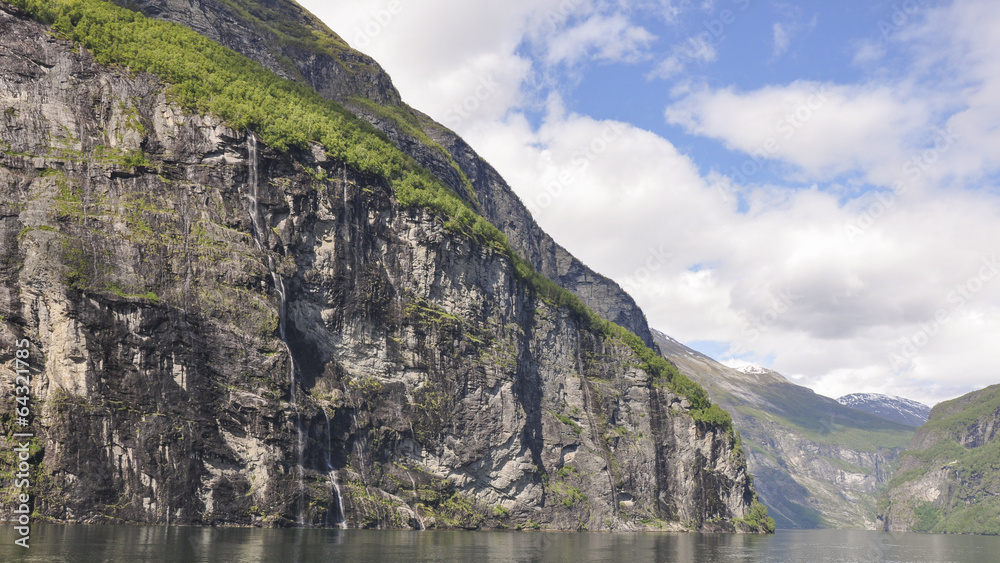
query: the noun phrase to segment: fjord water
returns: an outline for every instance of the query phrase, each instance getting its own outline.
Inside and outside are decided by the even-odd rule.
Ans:
[[[579,563],[583,562],[830,563],[888,562],[893,563],[980,563],[1000,560],[1000,537],[906,534],[840,530],[785,531],[769,536],[690,534],[660,534],[519,532],[391,531],[312,529],[247,529],[229,528],[35,525],[32,529],[30,550],[15,546],[13,529],[7,524],[0,532],[0,562],[86,563],[140,563],[145,561],[250,563],[255,562],[294,562],[409,563],[508,562],[513,561]]]

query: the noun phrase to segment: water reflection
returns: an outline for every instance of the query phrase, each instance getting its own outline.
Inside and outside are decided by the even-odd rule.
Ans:
[[[60,563],[137,563],[145,561],[170,561],[200,563],[303,562],[349,561],[355,563],[507,562],[511,561],[564,563],[639,561],[727,563],[860,563],[871,562],[904,563],[980,563],[1000,559],[1000,538],[992,537],[904,534],[835,530],[805,531],[782,531],[772,536],[677,534],[619,534],[603,533],[392,531],[291,529],[230,529],[226,528],[34,525],[29,551],[14,545],[15,534],[9,525],[0,529],[0,561]]]

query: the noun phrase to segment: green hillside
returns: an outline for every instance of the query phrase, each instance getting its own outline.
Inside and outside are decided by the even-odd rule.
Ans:
[[[919,429],[913,440],[911,449],[900,454],[900,469],[891,481],[889,490],[880,502],[880,509],[891,528],[925,532],[966,533],[1000,535],[1000,440],[995,439],[1000,426],[1000,384],[990,387],[938,405],[933,408],[928,423]]]

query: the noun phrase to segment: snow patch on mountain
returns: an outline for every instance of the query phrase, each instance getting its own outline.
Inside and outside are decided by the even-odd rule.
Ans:
[[[930,412],[930,407],[921,403],[902,397],[876,393],[856,393],[837,398],[838,402],[846,406],[853,408],[912,427],[918,427],[926,423]]]
[[[736,359],[731,359],[721,362],[724,365],[745,374],[762,374],[769,373],[770,370],[756,364],[744,360]]]

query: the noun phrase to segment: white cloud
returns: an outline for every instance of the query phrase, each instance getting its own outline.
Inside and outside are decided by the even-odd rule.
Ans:
[[[674,54],[661,61],[651,72],[647,74],[647,79],[669,79],[681,73],[685,69],[685,64],[680,56]]]
[[[715,45],[702,36],[693,36],[683,42],[673,46],[671,54],[661,61],[652,71],[647,74],[647,79],[669,79],[679,75],[686,70],[687,66],[693,63],[707,63],[715,61],[719,55]]]
[[[525,94],[539,79],[546,65],[572,65],[584,59],[608,62],[634,61],[646,56],[644,50],[655,38],[648,30],[633,24],[618,9],[617,2],[593,2],[586,0],[514,0],[502,3],[458,3],[445,0],[427,0],[419,4],[380,0],[358,0],[330,3],[311,0],[302,2],[354,47],[370,55],[386,68],[406,102],[461,133],[475,126],[475,122],[501,119],[509,109],[530,103]],[[537,62],[522,51],[542,53]],[[493,86],[484,96],[483,83]]]
[[[642,27],[630,25],[623,14],[608,16],[596,14],[584,21],[558,34],[547,43],[547,59],[550,64],[566,63],[572,64],[585,57],[592,59],[607,61],[633,61],[642,56],[644,50],[655,38],[651,33]]]
[[[928,109],[926,102],[880,84],[846,85],[798,81],[788,85],[767,87],[751,92],[740,92],[732,88],[716,90],[702,89],[693,91],[668,107],[665,113],[668,122],[682,126],[690,133],[720,139],[728,147],[748,154],[786,162],[802,169],[808,176],[819,179],[859,170],[879,171],[881,181],[896,174],[906,154],[914,150],[912,139],[928,130]],[[891,166],[891,171],[885,172],[884,166]]]
[[[804,8],[800,6],[779,2],[774,5],[775,10],[781,14],[782,21],[772,24],[772,59],[778,58],[787,52],[793,39],[816,28],[819,21],[818,15],[813,15],[809,21],[805,20]]]
[[[776,57],[786,52],[790,44],[789,34],[784,25],[780,23],[775,23],[773,26],[773,56]]]
[[[869,65],[877,62],[881,60],[885,57],[887,50],[883,42],[869,39],[855,42],[852,47],[854,52],[853,63],[857,65]]]

